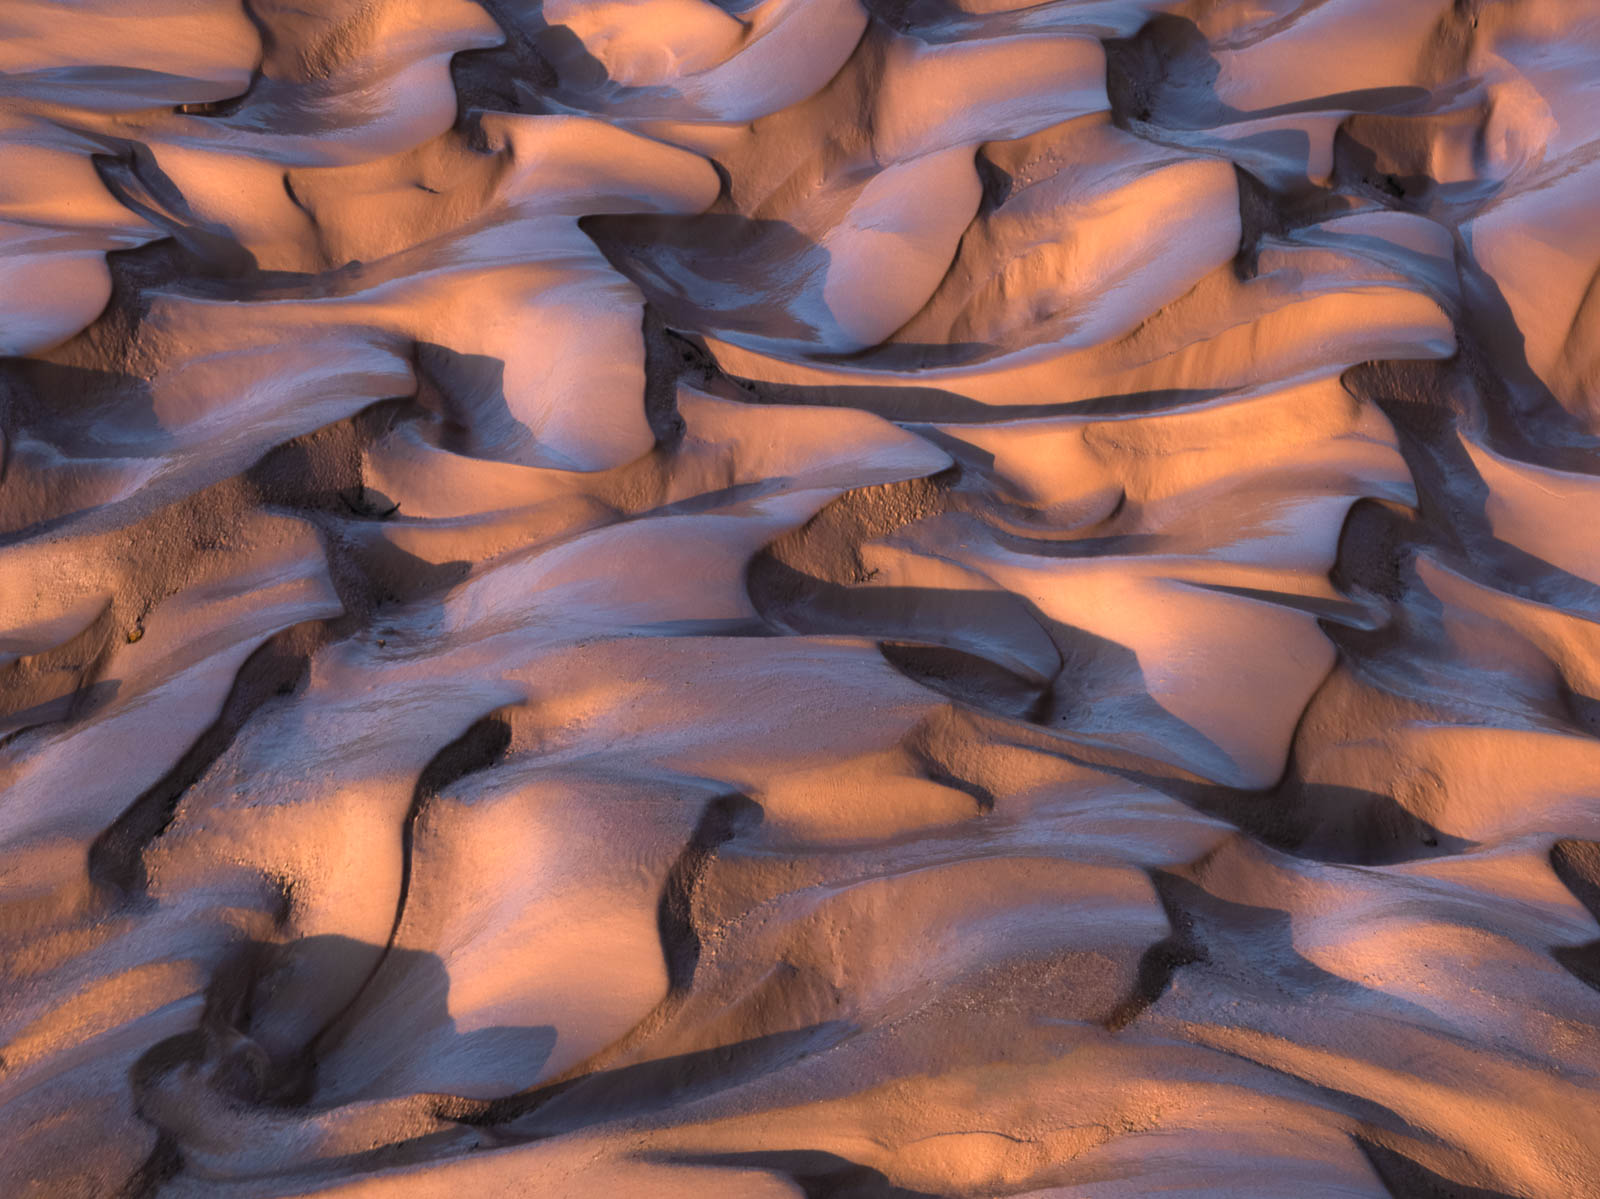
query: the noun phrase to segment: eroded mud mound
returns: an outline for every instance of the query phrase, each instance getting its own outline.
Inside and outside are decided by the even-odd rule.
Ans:
[[[1496,1196],[1600,1196],[1600,216],[1600,9],[1582,0],[198,0],[12,0],[0,12],[0,1184],[5,1196],[1071,1197]]]

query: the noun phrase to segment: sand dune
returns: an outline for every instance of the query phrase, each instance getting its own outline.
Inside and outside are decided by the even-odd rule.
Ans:
[[[1600,11],[1585,0],[355,0],[12,0],[0,16],[0,1192],[8,1196],[1135,1197],[1600,1197],[1600,300]]]

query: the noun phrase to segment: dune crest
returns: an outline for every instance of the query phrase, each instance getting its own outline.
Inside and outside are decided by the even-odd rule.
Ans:
[[[1590,526],[1600,500],[1600,15],[1579,0],[271,0],[14,0],[0,16],[0,920],[0,1193],[19,1196],[1051,1196],[1600,1196],[1600,547]]]

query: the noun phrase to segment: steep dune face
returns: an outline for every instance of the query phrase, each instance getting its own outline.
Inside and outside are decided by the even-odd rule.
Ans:
[[[21,1196],[1283,1196],[1600,1196],[1600,587],[1599,12],[1575,0],[554,0],[18,1],[0,22],[0,789],[0,1192]]]

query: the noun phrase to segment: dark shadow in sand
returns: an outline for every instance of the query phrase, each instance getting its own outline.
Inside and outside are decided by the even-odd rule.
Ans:
[[[228,1112],[255,1110],[269,1123],[287,1127],[319,1117],[315,1102],[318,1068],[336,1045],[308,1042],[297,1052],[270,1055],[252,1035],[287,1016],[276,993],[289,973],[322,970],[333,983],[346,959],[370,957],[373,947],[338,936],[318,936],[282,944],[250,942],[237,945],[214,971],[198,1027],[156,1044],[139,1058],[130,1075],[135,1108],[156,1129],[158,1142],[150,1158],[123,1191],[131,1199],[146,1199],[183,1170],[186,1137],[200,1135],[208,1155],[215,1157],[219,1148],[205,1131],[212,1119],[225,1120]],[[448,1009],[449,977],[442,960],[432,953],[397,949],[390,954],[390,968],[403,977],[408,1002],[407,1027],[428,1033],[455,1028]],[[535,1072],[555,1044],[556,1030],[542,1026],[530,1028],[489,1028],[453,1035],[439,1055],[447,1060],[522,1057]],[[366,1154],[302,1164],[321,1171],[424,1160],[460,1140],[447,1130],[395,1146],[385,1146]],[[396,1035],[391,1048],[396,1062],[403,1061],[410,1043]],[[188,1127],[172,1126],[170,1119],[181,1119]]]
[[[832,1153],[818,1150],[797,1149],[717,1154],[651,1154],[645,1159],[663,1164],[766,1171],[785,1177],[794,1183],[805,1199],[940,1199],[935,1194],[896,1186],[881,1172]]]
[[[1397,1199],[1516,1199],[1511,1194],[1496,1189],[1468,1185],[1443,1176],[1417,1161],[1366,1136],[1359,1135],[1354,1139],[1390,1195]]]
[[[1427,1009],[1328,972],[1306,958],[1296,948],[1291,913],[1284,909],[1225,901],[1183,876],[1155,869],[1149,873],[1168,918],[1172,933],[1146,950],[1139,964],[1135,991],[1106,1019],[1107,1027],[1114,1032],[1126,1027],[1165,994],[1178,970],[1188,967],[1217,974],[1216,989],[1230,999],[1240,995],[1260,1004],[1290,1008],[1317,999],[1380,1010],[1386,1018],[1402,1020],[1430,1030],[1441,1027],[1438,1018]],[[1204,996],[1209,986],[1202,977],[1194,984]]]
[[[1600,842],[1574,839],[1563,839],[1556,842],[1550,852],[1549,859],[1552,868],[1560,880],[1596,920],[1600,922]],[[1551,951],[1556,961],[1585,984],[1600,992],[1600,938],[1578,945],[1553,946]]]
[[[1197,730],[1168,713],[1149,695],[1136,654],[1118,643],[1053,620],[1013,594],[847,585],[806,574],[765,551],[752,562],[747,578],[752,601],[765,619],[783,631],[811,635],[847,635],[877,640],[887,661],[908,677],[963,704],[1006,719],[1022,721],[1061,736],[1061,755],[1170,795],[1240,827],[1271,846],[1315,860],[1367,864],[1397,862],[1468,851],[1474,843],[1445,834],[1391,796],[1363,789],[1306,782],[1299,777],[1293,754],[1283,777],[1274,787],[1258,792],[1208,782],[1177,769],[1159,771],[1152,760],[1153,742],[1182,747],[1191,760],[1227,762],[1222,750]],[[1062,657],[1058,674],[1042,686],[998,662],[984,644],[984,631],[1014,627],[1018,621],[1033,621],[1046,633]],[[1120,730],[1148,729],[1147,739],[1115,751]]]
[[[1107,40],[1107,89],[1114,121],[1123,128],[1150,126],[1180,130],[1198,130],[1279,116],[1342,110],[1385,111],[1423,104],[1431,95],[1425,87],[1406,86],[1358,89],[1250,111],[1240,110],[1222,100],[1215,89],[1222,67],[1211,51],[1210,43],[1195,23],[1187,17],[1163,13],[1151,19],[1132,38]]]

